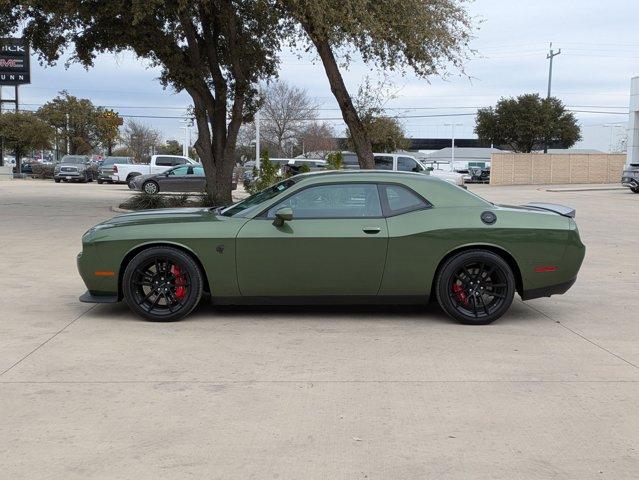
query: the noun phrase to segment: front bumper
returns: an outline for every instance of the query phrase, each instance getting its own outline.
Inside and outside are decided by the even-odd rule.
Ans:
[[[79,301],[83,303],[117,303],[120,301],[117,295],[101,295],[93,294],[89,291],[87,291],[79,297]]]
[[[624,176],[621,182],[622,186],[624,186],[632,188],[638,188],[639,186],[639,178],[628,177]]]

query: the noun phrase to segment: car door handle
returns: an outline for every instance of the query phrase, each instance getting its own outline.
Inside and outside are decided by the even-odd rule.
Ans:
[[[362,229],[364,233],[369,234],[375,234],[380,233],[381,229],[381,227],[363,227]]]

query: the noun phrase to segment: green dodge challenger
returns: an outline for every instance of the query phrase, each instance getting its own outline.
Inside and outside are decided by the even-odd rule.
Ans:
[[[536,203],[518,207],[495,205],[459,187],[433,177],[417,173],[374,171],[337,171],[297,175],[228,207],[146,211],[121,215],[90,228],[83,237],[83,250],[78,256],[78,268],[88,290],[79,300],[86,302],[111,303],[124,300],[134,312],[147,319],[157,321],[178,320],[191,312],[206,292],[215,304],[424,303],[435,297],[446,313],[466,324],[488,324],[503,315],[510,306],[516,291],[523,300],[565,293],[575,281],[585,253],[574,218],[574,210],[559,205]]]

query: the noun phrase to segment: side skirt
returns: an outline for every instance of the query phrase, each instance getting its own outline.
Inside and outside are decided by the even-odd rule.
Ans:
[[[253,297],[211,297],[211,302],[215,305],[369,305],[426,305],[429,301],[428,295],[422,296],[345,296],[288,296],[266,297],[255,296]]]

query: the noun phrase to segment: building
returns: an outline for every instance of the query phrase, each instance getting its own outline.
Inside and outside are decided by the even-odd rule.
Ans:
[[[492,153],[505,153],[504,151],[494,148],[470,147],[455,147],[454,152],[454,162],[453,159],[453,149],[448,147],[434,152],[428,155],[425,160],[427,162],[452,162],[452,169],[456,171],[467,171],[470,166],[478,166],[483,168],[490,167],[491,157]]]
[[[639,77],[634,77],[631,81],[631,85],[629,111],[628,139],[627,156],[627,165],[632,164],[639,164]]]

